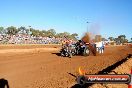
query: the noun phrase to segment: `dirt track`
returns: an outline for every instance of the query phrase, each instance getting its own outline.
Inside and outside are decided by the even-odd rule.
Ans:
[[[111,65],[124,58],[126,55],[131,53],[132,55],[132,48],[123,46],[124,47],[119,46],[117,47],[108,47],[105,49],[105,53],[103,55],[93,56],[84,57],[82,56],[75,56],[72,58],[66,58],[58,56],[57,57],[58,50],[53,50],[46,52],[41,52],[41,50],[36,52],[17,53],[17,51],[16,50],[16,55],[13,51],[14,54],[8,53],[0,53],[0,79],[3,78],[7,79],[9,83],[10,88],[68,88],[75,88],[75,77],[69,74],[78,75],[78,70],[79,66],[80,66],[87,70],[87,73],[92,74],[96,73],[101,70]],[[31,46],[27,46],[28,49],[39,48],[44,48],[43,46],[41,47],[38,45],[33,47]],[[2,45],[0,48],[3,49],[15,49],[13,48],[15,47],[8,48],[11,46],[7,47],[3,48]],[[19,45],[19,47],[20,48],[16,47],[14,48],[17,49],[23,49]],[[51,46],[54,48],[58,48],[60,46]],[[48,46],[46,46],[47,48],[48,50]],[[26,50],[26,45],[25,48]]]

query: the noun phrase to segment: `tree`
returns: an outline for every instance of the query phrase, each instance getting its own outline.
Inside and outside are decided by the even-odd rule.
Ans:
[[[110,37],[108,38],[110,41],[114,41],[114,37]]]
[[[117,37],[121,39],[124,40],[125,40],[126,36],[125,35],[121,35]]]
[[[53,29],[49,29],[47,32],[47,36],[50,37],[54,37],[56,35],[56,31]]]
[[[40,31],[38,30],[36,30],[32,28],[30,28],[30,31],[33,33],[31,35],[39,37],[37,36],[40,36]]]
[[[77,40],[78,34],[77,33],[73,33],[72,35],[71,33],[71,38],[75,40]]]
[[[63,38],[64,37],[64,33],[58,33],[54,36],[58,38]]]
[[[40,35],[38,36],[47,37],[48,37],[47,32],[46,30],[41,30],[43,31],[37,30],[38,33],[36,33]]]
[[[14,35],[18,33],[18,30],[15,28],[17,27],[11,26],[7,28],[7,34],[12,35]]]
[[[70,39],[77,40],[78,34],[76,33],[71,34],[67,32],[62,32],[64,33],[58,33],[54,36],[57,38],[65,38]]]
[[[121,43],[123,44],[128,42],[128,40],[127,40],[125,35],[119,35],[118,38],[115,38],[115,42],[118,44],[122,44]]]
[[[18,31],[23,34],[28,34],[28,29],[24,28],[26,27],[20,26],[22,27],[18,28]]]
[[[71,36],[69,32],[64,32],[62,33],[63,37],[64,38],[71,39]]]
[[[75,37],[79,35],[77,33],[73,33],[73,34],[70,35],[73,36]]]
[[[45,33],[43,31],[39,31],[39,36],[45,37]]]
[[[115,41],[117,45],[121,44],[121,43],[119,38],[115,38],[114,41]]]
[[[118,37],[119,41],[123,44],[126,42],[126,38],[125,40],[126,36],[124,35],[119,35]]]
[[[132,43],[132,38],[129,39],[131,39],[130,43]]]
[[[0,27],[0,34],[2,34],[4,30],[4,27]]]
[[[54,36],[57,38],[61,38],[62,36],[61,37],[60,33],[58,33]]]
[[[105,38],[102,38],[102,41],[109,41]]]
[[[62,33],[66,36],[69,36],[71,34],[68,32],[64,32]]]

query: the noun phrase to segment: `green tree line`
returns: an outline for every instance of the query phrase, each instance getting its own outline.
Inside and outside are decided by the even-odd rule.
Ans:
[[[3,28],[5,27],[0,27],[0,34],[17,35],[15,34],[26,34],[38,37],[38,36],[47,37],[52,37],[61,38],[65,37],[71,39],[77,40],[78,34],[76,33],[71,34],[67,32],[59,33],[57,33],[55,29],[44,30],[40,30],[32,28],[31,27],[27,28],[22,26],[18,28],[13,26],[9,26],[11,27]]]
[[[122,44],[127,43],[129,42],[128,39],[127,40],[125,35],[120,35],[116,38],[112,37],[107,38],[111,41],[114,41],[118,43],[124,43]],[[131,37],[131,39],[132,39],[132,38]],[[130,40],[130,42],[131,42],[131,41]]]
[[[100,40],[104,41],[108,41],[109,40],[115,42],[119,44],[121,43],[124,44],[125,43],[132,42],[132,38],[131,37],[131,41],[128,41],[128,38],[127,40],[125,35],[120,35],[116,38],[112,37],[107,38],[109,39],[104,38],[103,39],[101,35],[96,35],[95,38],[95,42],[98,41],[102,41]]]

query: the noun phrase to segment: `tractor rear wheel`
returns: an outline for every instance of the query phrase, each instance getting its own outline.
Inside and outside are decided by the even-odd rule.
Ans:
[[[85,48],[83,52],[83,56],[89,56],[90,52],[90,51],[88,47],[85,47]]]

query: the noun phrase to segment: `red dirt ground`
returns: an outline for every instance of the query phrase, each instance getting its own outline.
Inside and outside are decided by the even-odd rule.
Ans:
[[[8,80],[10,88],[69,88],[74,87],[75,83],[76,85],[75,78],[68,73],[70,73],[74,75],[78,75],[78,69],[80,66],[87,70],[87,73],[92,74],[96,73],[101,70],[111,65],[124,58],[128,54],[132,54],[132,48],[131,48],[127,46],[117,46],[115,47],[106,47],[105,50],[104,54],[96,56],[90,56],[86,57],[82,56],[73,56],[72,58],[62,57],[61,57],[55,54],[58,53],[58,50],[53,50],[46,52],[42,52],[20,53],[13,54],[5,53],[0,53],[0,79],[3,78],[7,80]],[[57,48],[61,46],[52,46],[30,45],[18,46],[12,45],[14,46],[9,45],[8,48],[6,44],[6,46],[0,46],[0,49],[21,49],[25,48],[23,49],[29,48],[27,49],[40,48],[49,48],[47,47],[53,48]]]

